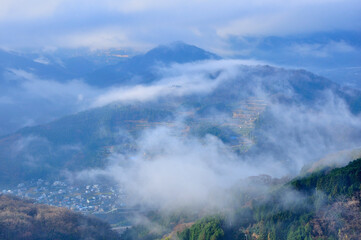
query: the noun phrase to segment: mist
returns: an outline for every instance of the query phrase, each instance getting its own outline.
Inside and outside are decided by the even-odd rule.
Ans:
[[[111,89],[97,97],[91,106],[96,107],[103,106],[113,102],[131,103],[138,102],[150,102],[166,97],[180,97],[195,94],[205,95],[212,92],[221,84],[231,79],[233,79],[240,73],[239,68],[245,65],[257,65],[263,63],[258,61],[232,60],[208,60],[204,61],[182,64],[173,64],[169,67],[165,67],[160,64],[154,68],[159,76],[157,80],[148,84],[141,84],[129,86],[112,87]]]
[[[24,127],[37,125],[49,122],[63,116],[75,113],[88,108],[95,97],[103,91],[90,86],[80,79],[71,79],[62,82],[55,79],[47,79],[41,78],[31,72],[20,69],[7,69],[0,78],[2,85],[0,92],[1,96],[0,101],[0,135],[8,134]]]
[[[248,182],[248,178],[265,174],[277,179],[294,177],[328,154],[357,149],[361,147],[361,120],[359,114],[352,111],[352,107],[339,86],[323,78],[301,70],[290,70],[262,65],[256,61],[228,60],[210,60],[192,63],[154,66],[159,77],[151,83],[126,86],[116,86],[105,89],[96,88],[76,79],[61,83],[51,80],[41,79],[32,74],[22,70],[11,70],[8,79],[16,83],[24,95],[16,100],[23,101],[28,98],[46,99],[52,105],[73,112],[118,104],[122,106],[172,106],[171,110],[173,117],[166,121],[171,124],[146,128],[134,135],[129,134],[129,129],[119,126],[119,133],[113,133],[117,139],[126,139],[135,144],[135,150],[129,152],[116,148],[106,160],[106,167],[83,170],[72,180],[94,178],[101,176],[113,179],[128,195],[127,206],[141,206],[148,209],[158,209],[169,212],[185,209],[192,211],[220,211],[230,208],[236,201],[238,192],[245,187],[245,191],[251,188],[267,191],[268,187],[252,182],[246,187],[242,182]],[[265,107],[252,113],[248,118],[259,118],[251,126],[250,135],[242,136],[242,141],[249,144],[249,150],[235,151],[231,143],[213,133],[200,134],[192,123],[203,122],[219,128],[226,126],[242,126],[239,120],[232,115],[233,111],[248,112],[241,104],[249,99],[255,99],[263,102]],[[50,151],[71,154],[72,150],[65,150],[64,145],[56,146],[45,137],[32,136],[22,141],[42,141]],[[34,157],[29,148],[20,146],[16,151],[24,155],[32,166],[40,165],[46,156]],[[81,152],[83,144],[79,142],[68,146],[72,149],[78,147],[75,152]],[[108,134],[107,127],[98,126],[97,133]],[[7,104],[13,97],[11,93],[1,99]],[[347,164],[353,158],[347,157],[339,166]],[[198,113],[199,107],[205,104],[205,110]],[[217,107],[220,98],[225,106]],[[194,104],[182,104],[193,100]],[[322,164],[327,165],[329,161],[325,160]]]
[[[203,207],[218,207],[225,206],[224,192],[241,177],[260,174],[263,171],[252,166],[238,161],[238,157],[227,146],[214,136],[208,135],[204,138],[186,137],[173,129],[163,127],[147,131],[137,142],[138,149],[136,153],[128,156],[116,154],[111,157],[109,167],[104,170],[91,171],[92,175],[103,174],[113,177],[126,191],[129,195],[128,203],[132,206],[140,204],[147,207],[168,210],[186,209],[193,210]],[[218,196],[221,192],[223,197]]]
[[[317,239],[356,238],[361,235],[361,32],[361,0],[294,0],[290,1],[272,0],[185,1],[141,0],[70,1],[66,0],[0,0],[0,205],[6,210],[0,217],[0,238],[36,238],[37,231],[43,238],[67,238],[67,227],[74,228],[74,239],[111,234],[106,239],[146,240],[237,239]],[[82,236],[82,225],[61,221],[75,215],[92,230]],[[42,216],[45,205],[69,209],[65,211],[51,211],[50,217]],[[18,203],[21,215],[9,215],[7,209],[14,202]],[[25,218],[44,219],[38,228],[23,222]],[[20,198],[13,201],[1,197],[4,193]],[[23,212],[21,205],[28,197],[30,201]],[[9,219],[16,224],[7,230]],[[89,216],[102,220],[84,220]]]
[[[196,64],[175,65],[171,68],[162,70],[166,77],[150,85],[131,87],[128,95],[123,88],[97,99],[97,103],[115,100],[122,103],[163,101],[176,99],[182,96],[193,96],[201,93],[205,100],[223,88],[237,84],[240,96],[237,100],[252,98],[260,99],[268,105],[260,116],[260,122],[253,131],[256,140],[247,139],[254,144],[248,151],[237,153],[226,143],[216,136],[211,134],[203,136],[184,131],[187,127],[187,117],[181,114],[195,109],[184,107],[174,114],[179,118],[173,119],[173,127],[156,127],[143,130],[139,137],[135,139],[136,151],[128,154],[115,153],[110,156],[108,166],[104,169],[96,169],[81,172],[78,177],[85,177],[107,176],[115,180],[128,193],[128,206],[141,206],[151,209],[159,209],[166,212],[187,209],[191,212],[203,210],[218,211],[230,208],[236,200],[235,192],[252,188],[265,191],[269,188],[261,184],[249,182],[248,177],[266,174],[276,179],[294,177],[328,154],[345,150],[343,156],[350,150],[361,148],[361,119],[359,115],[352,113],[348,104],[334,91],[333,87],[319,90],[312,101],[305,101],[303,96],[294,85],[301,77],[311,82],[308,75],[304,76],[297,72],[288,72],[283,69],[272,69],[270,74],[270,66],[246,66],[236,61],[209,61]],[[236,122],[232,116],[214,108],[202,116],[195,116],[195,119],[217,119],[217,125]],[[353,159],[350,155],[337,166],[343,166]],[[180,90],[176,89],[169,91],[171,84],[179,85]],[[322,164],[326,166],[334,162],[325,160]],[[242,182],[248,182],[248,186],[242,185]],[[288,196],[295,195],[291,192]]]
[[[33,126],[49,122],[61,117],[83,111],[89,109],[105,106],[115,102],[126,104],[153,102],[165,97],[181,97],[193,94],[207,94],[211,92],[223,82],[235,76],[238,72],[237,68],[242,65],[247,64],[253,65],[262,63],[263,62],[239,60],[221,60],[219,61],[202,61],[194,63],[182,64],[173,64],[169,67],[165,67],[161,64],[155,65],[154,68],[159,75],[155,81],[149,84],[139,84],[127,86],[113,86],[105,88],[101,88],[90,85],[83,79],[79,78],[60,80],[54,74],[54,78],[36,76],[36,74],[29,70],[10,68],[6,69],[0,79],[3,83],[3,87],[0,91],[0,120],[1,124],[0,129],[0,135],[8,134],[24,127]],[[140,76],[132,76],[136,78]]]

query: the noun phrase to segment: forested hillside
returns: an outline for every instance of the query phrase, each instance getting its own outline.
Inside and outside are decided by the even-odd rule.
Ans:
[[[360,239],[361,233],[361,193],[361,158],[342,168],[332,169],[324,169],[306,176],[294,179],[286,184],[274,187],[266,194],[254,196],[253,199],[239,198],[239,205],[231,210],[232,214],[222,213],[204,217],[198,220],[193,216],[193,221],[187,222],[184,217],[178,219],[177,223],[173,220],[164,224],[166,218],[159,218],[157,222],[170,229],[168,233],[164,230],[159,234],[151,233],[146,228],[138,226],[125,232],[124,237],[128,239],[136,239],[131,237],[137,236],[137,239],[169,239],[196,240],[200,239],[209,240],[253,239],[262,240],[278,240],[285,239],[289,240],[318,239]],[[141,228],[142,234],[136,234]]]
[[[44,205],[35,204],[30,201],[17,198],[5,195],[0,195],[0,239],[7,240],[47,240],[52,239],[63,240],[78,239],[97,240],[104,239],[102,240],[120,239],[117,233],[111,230],[110,225],[94,218],[84,216],[66,209]]]
[[[284,124],[288,124],[287,114],[280,114],[280,108],[306,108],[316,112],[320,112],[320,107],[328,102],[329,94],[345,103],[345,110],[343,105],[336,111],[349,111],[356,115],[360,110],[360,91],[346,89],[331,81],[303,70],[289,70],[267,66],[252,66],[236,65],[234,76],[228,77],[227,69],[212,70],[202,75],[208,86],[220,81],[212,91],[208,92],[177,96],[177,91],[184,91],[188,86],[175,84],[170,85],[171,90],[176,96],[165,97],[148,103],[114,103],[67,116],[48,123],[36,126],[22,128],[14,133],[0,138],[0,162],[3,166],[0,170],[0,185],[16,184],[34,179],[55,179],[64,171],[74,172],[92,168],[105,166],[111,149],[116,152],[127,153],[135,147],[137,138],[144,130],[162,126],[172,127],[183,120],[184,130],[188,135],[202,136],[209,134],[216,136],[237,152],[243,152],[251,148],[250,154],[268,151],[268,155],[273,155],[279,159],[291,159],[288,154],[289,149],[280,151],[279,141],[271,141],[276,133],[280,132],[277,127],[284,129]],[[361,138],[361,134],[357,129],[353,128],[348,140],[354,142]],[[319,131],[322,137],[331,130],[323,129]],[[332,124],[332,131],[339,129]],[[259,86],[262,90],[262,95],[257,90]],[[340,143],[336,143],[338,147],[343,148]],[[292,131],[296,131],[295,127],[290,127]],[[10,161],[17,164],[5,164]],[[344,128],[345,123],[338,123]],[[336,107],[331,107],[333,112]],[[263,119],[260,124],[259,118]]]

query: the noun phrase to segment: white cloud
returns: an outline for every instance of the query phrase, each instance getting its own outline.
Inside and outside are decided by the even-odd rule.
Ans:
[[[162,75],[162,79],[149,85],[139,85],[127,87],[121,87],[113,88],[107,92],[101,95],[94,101],[93,106],[98,107],[114,102],[128,102],[137,101],[142,102],[155,100],[161,97],[171,96],[174,97],[195,94],[205,94],[210,92],[223,82],[233,78],[240,72],[236,69],[243,65],[258,65],[263,63],[257,61],[229,60],[212,60],[195,63],[183,64],[176,64],[169,68],[159,69]],[[221,72],[215,79],[211,79],[208,74],[217,73],[217,72]]]
[[[37,19],[46,17],[50,17],[57,10],[61,3],[66,2],[63,0],[34,0],[28,1],[30,0],[0,0],[0,21],[15,21],[31,19]]]
[[[318,57],[322,58],[329,57],[333,54],[338,53],[348,53],[356,51],[356,49],[355,48],[344,41],[331,41],[325,44],[295,44],[289,47],[289,50],[296,53],[296,54],[300,54],[302,56],[311,56]]]
[[[32,61],[46,65],[48,65],[50,63],[49,59],[48,59],[44,57],[39,57],[35,59]]]
[[[89,31],[85,32],[81,32],[71,33],[58,40],[62,41],[68,47],[79,47],[86,46],[92,48],[90,49],[105,48],[103,49],[109,48],[116,47],[120,45],[126,40],[126,36],[119,31],[114,30],[116,29],[112,29],[106,28],[108,29],[93,29]]]
[[[125,0],[121,1],[109,0],[105,1],[85,0],[73,1],[65,0],[37,1],[13,0],[15,1],[2,0],[2,6],[0,12],[0,31],[8,33],[1,38],[0,45],[4,47],[42,47],[46,46],[61,47],[77,47],[82,46],[94,48],[102,48],[130,46],[139,50],[160,44],[178,40],[189,42],[205,48],[226,50],[224,43],[229,36],[272,35],[300,34],[318,31],[347,30],[357,30],[361,28],[361,21],[360,17],[361,3],[356,0],[345,1],[331,0],[305,1],[291,1],[269,0],[245,1],[228,0],[220,2],[215,0],[207,1],[202,0],[172,1],[159,0],[155,1],[144,0],[136,1]]]
[[[259,146],[258,151],[250,155],[244,154],[239,155],[233,152],[230,147],[214,136],[208,135],[201,137],[182,132],[186,125],[181,121],[174,121],[173,127],[160,127],[144,130],[139,138],[135,139],[136,151],[127,154],[113,153],[109,160],[109,165],[104,169],[93,169],[80,172],[77,177],[81,179],[87,179],[104,175],[115,179],[127,194],[129,205],[140,205],[168,210],[174,210],[186,208],[190,211],[214,209],[219,210],[229,207],[232,202],[232,188],[236,186],[240,191],[242,182],[247,187],[246,177],[267,174],[274,177],[288,176],[299,173],[302,168],[328,153],[350,148],[359,147],[361,121],[358,116],[352,115],[343,101],[330,94],[324,104],[315,104],[314,108],[303,105],[278,102],[274,102],[270,99],[266,100],[268,104],[267,114],[272,126],[267,128],[258,137],[258,143],[265,141],[269,144]],[[259,186],[251,185],[253,189],[260,190]],[[347,164],[346,159],[337,164]],[[261,96],[266,97],[267,93],[261,92]],[[275,118],[273,123],[270,116]],[[267,77],[262,81],[267,82]],[[271,148],[266,146],[271,143]],[[257,88],[256,82],[254,88]]]
[[[137,140],[138,150],[134,155],[127,156],[115,154],[111,157],[109,167],[104,170],[93,170],[80,172],[78,177],[92,177],[104,174],[113,177],[126,190],[130,205],[142,204],[152,207],[157,207],[168,210],[184,207],[191,211],[197,208],[215,207],[220,208],[225,207],[228,203],[226,199],[228,195],[227,190],[241,179],[251,175],[261,173],[264,169],[239,161],[238,156],[217,138],[209,135],[202,139],[194,137],[185,137],[178,131],[173,128],[160,127],[152,130],[145,131],[142,136]]]
[[[270,35],[275,36],[281,36],[293,34],[297,34],[310,33],[320,31],[347,30],[360,30],[360,24],[352,22],[360,19],[358,12],[360,11],[361,5],[356,1],[350,1],[346,3],[343,1],[291,1],[289,2],[284,2],[280,5],[266,4],[261,4],[258,11],[251,11],[249,15],[238,16],[228,22],[219,24],[217,30],[217,34],[224,38],[231,36],[266,36]]]
[[[41,98],[46,99],[50,101],[58,102],[60,99],[74,102],[74,100],[84,101],[84,95],[88,98],[87,101],[91,101],[89,100],[101,91],[96,90],[79,80],[72,80],[65,83],[61,83],[53,80],[45,80],[39,78],[35,75],[26,71],[22,70],[9,69],[10,73],[13,74],[14,80],[19,82],[21,89],[18,93],[20,94],[23,89],[25,95],[29,95],[34,98]],[[82,96],[80,100],[79,95],[83,95]]]
[[[103,93],[103,90],[92,87],[78,79],[74,79],[61,82],[50,79],[43,79],[30,72],[19,69],[7,69],[6,74],[3,75],[3,84],[0,90],[0,134],[4,134],[12,132],[22,127],[30,125],[35,125],[51,121],[57,118],[83,110],[87,109],[97,96]]]
[[[117,1],[107,0],[109,1],[105,1],[105,3],[109,8],[114,9],[120,12],[127,13],[137,12],[141,12],[159,9],[168,9],[171,7],[180,3],[184,3],[184,1],[175,0],[177,1],[159,0],[155,1],[149,0],[143,0],[137,1],[127,0]]]

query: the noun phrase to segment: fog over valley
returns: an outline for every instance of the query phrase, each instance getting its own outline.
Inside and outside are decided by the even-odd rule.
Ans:
[[[358,239],[361,235],[361,159],[360,16],[361,4],[357,1],[328,0],[283,2],[278,0],[209,2],[195,1],[98,1],[5,1],[0,4],[0,169],[0,239],[46,239],[207,240]]]

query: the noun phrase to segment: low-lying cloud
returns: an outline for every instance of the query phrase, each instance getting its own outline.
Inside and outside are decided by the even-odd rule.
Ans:
[[[184,64],[175,64],[168,68],[160,67],[158,69],[159,78],[150,84],[146,84],[129,86],[111,87],[107,89],[101,89],[87,84],[81,79],[60,80],[41,78],[32,72],[21,69],[7,69],[2,76],[3,87],[0,91],[0,112],[8,114],[0,114],[0,120],[2,127],[0,127],[0,135],[12,132],[22,127],[35,125],[48,122],[58,117],[95,107],[100,107],[115,102],[126,104],[137,102],[155,101],[163,97],[180,97],[195,94],[207,94],[211,92],[222,83],[235,77],[239,72],[238,68],[244,64],[256,65],[263,62],[238,60],[220,60],[218,61],[208,61]]]
[[[113,178],[126,190],[129,199],[128,204],[132,206],[139,204],[152,208],[171,209],[185,208],[194,209],[204,207],[224,207],[226,191],[241,178],[262,173],[263,170],[239,161],[238,156],[216,137],[208,135],[203,138],[189,137],[183,136],[174,129],[163,127],[147,131],[137,142],[138,149],[137,153],[128,156],[115,154],[111,158],[109,167],[104,170],[93,170],[84,176],[100,175],[104,174]]]
[[[248,152],[237,154],[225,143],[213,135],[201,136],[183,133],[186,126],[185,120],[174,120],[177,127],[163,127],[145,130],[135,142],[137,147],[136,153],[126,154],[115,154],[110,157],[110,164],[106,169],[87,172],[86,176],[105,175],[113,178],[129,193],[129,203],[164,209],[174,209],[225,208],[232,200],[232,188],[248,177],[261,174],[267,174],[274,177],[294,176],[300,173],[303,167],[310,165],[327,154],[347,149],[359,148],[361,144],[361,117],[350,112],[349,105],[330,89],[319,92],[311,104],[306,99],[300,100],[300,95],[308,93],[295,91],[293,78],[298,77],[300,81],[309,81],[309,76],[298,72],[292,73],[260,66],[246,67],[236,62],[216,61],[196,65],[187,65],[183,70],[180,64],[166,74],[173,73],[173,78],[166,78],[152,85],[142,87],[141,90],[156,90],[142,99],[136,96],[124,95],[115,100],[122,101],[149,101],[158,97],[171,96],[179,96],[183,94],[204,93],[206,98],[226,83],[238,81],[247,93],[239,92],[241,97],[259,99],[267,103],[266,111],[261,114],[260,125],[253,131],[256,135],[255,144]],[[186,91],[163,91],[159,89],[167,88],[177,81],[181,84],[190,84]],[[235,120],[230,117],[211,110],[209,118],[221,116],[225,119],[216,123],[221,125]],[[204,74],[198,66],[207,66],[211,74]],[[219,63],[229,67],[219,67]],[[194,78],[198,84],[192,85]],[[214,69],[218,74],[212,75]],[[194,76],[189,81],[188,76]],[[181,71],[184,75],[178,76]],[[212,68],[212,64],[218,67]]]
[[[361,146],[361,122],[360,118],[351,114],[343,101],[329,97],[327,105],[318,105],[312,109],[302,106],[284,104],[277,102],[269,103],[267,114],[273,118],[267,118],[271,127],[262,129],[255,144],[249,153],[236,154],[229,146],[213,135],[199,136],[186,134],[181,130],[185,129],[184,121],[177,121],[177,127],[162,127],[145,130],[141,136],[135,140],[137,152],[129,154],[113,154],[110,158],[108,168],[101,170],[94,170],[83,172],[79,175],[90,177],[104,175],[113,178],[127,193],[129,197],[129,206],[139,205],[166,210],[186,209],[190,210],[209,209],[224,209],[233,204],[235,187],[241,187],[240,183],[248,177],[266,174],[275,177],[295,176],[300,173],[303,167],[308,166],[322,157],[329,153]],[[339,166],[348,163],[343,159]],[[261,186],[253,185],[257,189],[262,189]],[[325,160],[323,164],[328,165]]]
[[[251,133],[256,134],[255,144],[247,153],[236,154],[227,143],[212,135],[201,136],[183,130],[189,127],[186,118],[173,120],[172,127],[161,127],[144,130],[134,141],[136,151],[127,153],[114,153],[109,159],[109,164],[104,170],[94,169],[81,174],[88,176],[106,175],[116,180],[126,191],[129,196],[129,204],[135,205],[140,204],[151,207],[169,209],[185,208],[196,209],[200,207],[219,208],[225,207],[232,197],[230,190],[243,179],[253,175],[266,174],[276,177],[298,174],[304,166],[312,163],[329,153],[361,146],[360,117],[351,113],[348,105],[331,89],[335,86],[330,83],[330,89],[318,91],[314,100],[306,90],[300,92],[297,83],[315,82],[317,77],[301,71],[288,71],[267,66],[245,66],[242,61],[218,60],[179,65],[159,69],[160,79],[152,83],[127,87],[117,87],[105,92],[90,87],[79,81],[61,83],[39,79],[24,71],[12,70],[14,77],[11,81],[17,81],[24,93],[53,101],[67,99],[74,102],[78,94],[82,93],[87,106],[102,106],[116,101],[124,104],[135,103],[158,104],[162,101],[171,101],[175,97],[179,98],[192,95],[202,96],[205,100],[217,92],[223,98],[223,102],[232,101],[233,106],[250,97],[264,101],[267,106],[265,112],[261,113],[260,125]],[[217,125],[236,121],[231,115],[215,110],[202,118],[217,119]],[[184,112],[192,109],[174,109],[176,117],[180,110]],[[194,115],[196,122],[204,121],[198,115]],[[47,86],[39,91],[38,85]]]
[[[91,87],[82,81],[76,79],[62,82],[50,79],[43,79],[28,71],[20,69],[8,69],[0,78],[2,82],[2,87],[0,90],[0,135],[12,132],[22,127],[35,125],[51,121],[59,117],[86,109],[90,106],[95,97],[102,93],[102,90]]]
[[[239,67],[245,64],[259,64],[262,62],[253,61],[231,60],[220,60],[216,61],[208,61],[184,64],[176,64],[168,68],[160,68],[158,71],[161,76],[160,80],[147,84],[133,86],[127,87],[123,86],[119,87],[114,87],[107,92],[97,97],[92,106],[98,107],[106,105],[113,102],[121,102],[125,103],[134,102],[141,102],[157,100],[162,97],[179,97],[194,94],[207,94],[211,92],[222,83],[237,76],[240,72]]]
[[[280,161],[288,165],[291,174],[298,174],[302,168],[318,160],[328,154],[344,150],[349,150],[361,147],[361,117],[350,113],[349,107],[344,101],[330,92],[326,92],[322,93],[324,100],[318,103],[316,102],[311,106],[296,104],[270,103],[266,111],[267,118],[264,124],[268,127],[261,128],[258,132],[258,146],[256,145],[251,156],[271,162]]]

